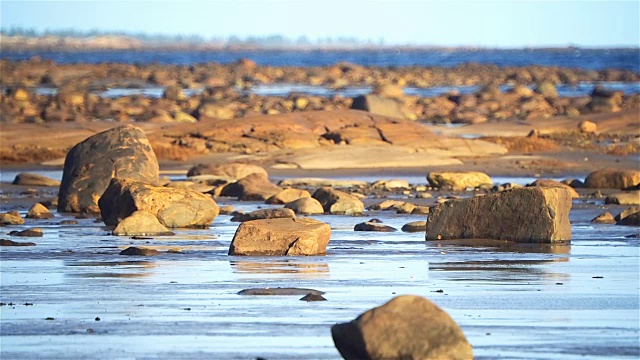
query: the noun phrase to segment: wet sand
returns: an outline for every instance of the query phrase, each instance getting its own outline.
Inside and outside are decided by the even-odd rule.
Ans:
[[[261,357],[269,359],[340,359],[329,334],[331,325],[349,320],[399,294],[416,294],[426,297],[445,309],[462,328],[478,358],[562,359],[585,358],[638,358],[640,329],[640,243],[636,227],[591,224],[589,220],[605,210],[618,214],[624,207],[604,204],[602,199],[576,198],[570,215],[574,237],[569,245],[529,245],[490,241],[468,242],[425,242],[423,233],[389,233],[353,232],[353,225],[374,217],[398,229],[406,222],[424,220],[424,215],[399,215],[388,212],[367,211],[363,217],[325,215],[312,217],[331,224],[332,236],[325,256],[309,257],[233,257],[226,254],[238,223],[230,222],[230,216],[220,215],[207,230],[178,230],[176,236],[139,240],[108,235],[108,230],[92,219],[78,219],[78,225],[59,225],[59,221],[74,219],[67,214],[57,214],[54,220],[26,220],[26,225],[1,228],[2,238],[36,242],[36,247],[0,247],[1,263],[1,359],[45,358],[50,359],[130,358],[146,359],[185,358],[242,359]],[[300,296],[238,296],[239,290],[256,287],[288,287],[311,288],[326,292],[326,302],[300,302]],[[36,199],[18,194],[24,189],[3,183],[1,212],[15,207],[23,214]],[[152,247],[164,252],[155,257],[128,257],[117,254],[128,246]],[[243,210],[271,207],[262,203],[219,198],[216,202]],[[41,238],[18,238],[7,235],[8,231],[40,226],[46,235]],[[380,199],[365,199],[368,205]],[[436,199],[420,199],[428,204]]]

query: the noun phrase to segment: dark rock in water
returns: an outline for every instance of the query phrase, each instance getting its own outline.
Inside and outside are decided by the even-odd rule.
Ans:
[[[249,213],[242,214],[238,214],[232,217],[231,221],[236,222],[242,222],[254,220],[264,219],[287,218],[296,218],[295,212],[293,210],[286,208],[277,208],[275,209],[262,209],[253,211]]]
[[[16,242],[11,240],[5,239],[0,239],[0,246],[36,246],[36,244],[31,242]]]
[[[42,219],[50,219],[54,218],[54,215],[43,205],[39,203],[35,203],[29,210],[26,216],[26,218]]]
[[[19,225],[24,224],[24,220],[20,215],[18,212],[14,211],[6,213],[0,213],[0,226],[11,225]]]
[[[324,254],[331,235],[331,227],[327,224],[310,218],[299,218],[297,219],[268,219],[243,222],[236,231],[229,249],[229,255],[250,255],[255,256],[264,255],[268,256],[273,255],[279,256],[288,255],[313,255]]]
[[[160,254],[160,252],[154,249],[135,247],[128,247],[127,249],[123,250],[119,253],[120,255],[135,256],[154,256]]]
[[[640,207],[635,206],[620,212],[622,213],[615,217],[616,223],[617,225],[636,226],[640,226]]]
[[[309,302],[314,301],[327,301],[327,299],[323,297],[323,296],[319,294],[315,294],[309,293],[300,299],[301,301],[305,301]]]
[[[427,220],[426,235],[426,240],[469,239],[486,239],[507,240],[526,243],[550,243],[558,241],[566,241],[571,239],[571,226],[569,222],[569,212],[571,208],[571,194],[566,188],[544,187],[527,187],[507,190],[497,193],[466,199],[451,200],[433,207]]]
[[[399,102],[395,100],[374,95],[361,95],[354,98],[350,109],[367,111],[374,114],[404,119],[405,117],[401,109],[401,106]]]
[[[236,197],[240,200],[250,201],[251,200],[258,200],[263,201],[280,192],[283,189],[269,182],[268,178],[261,174],[255,173],[247,176],[233,183],[226,185],[222,190],[220,195],[225,196]]]
[[[38,174],[30,173],[19,173],[14,179],[12,184],[16,185],[37,186],[56,187],[60,186],[60,181],[55,180]]]
[[[623,189],[633,187],[640,183],[640,170],[624,170],[604,169],[595,171],[589,174],[585,180],[584,186],[587,188],[602,188]]]
[[[416,222],[411,222],[404,225],[401,230],[405,232],[411,232],[409,233],[418,232],[422,232],[426,231],[426,221],[414,221]]]
[[[163,187],[155,186],[138,181],[128,179],[114,178],[98,202],[100,207],[102,218],[107,226],[117,226],[121,220],[126,218],[137,211],[146,211],[157,217],[161,224],[169,228],[194,227],[199,228],[208,227],[220,211],[212,196],[186,189]]]
[[[266,296],[283,296],[294,295],[298,296],[303,295],[320,295],[324,294],[324,292],[312,289],[302,288],[253,288],[241,290],[236,294],[241,295]]]
[[[74,220],[64,220],[60,222],[60,225],[77,225],[78,223],[78,221]]]
[[[612,214],[608,212],[604,212],[591,220],[591,223],[608,224],[615,224],[616,222]]]
[[[43,233],[42,229],[38,228],[30,228],[32,229],[27,229],[20,231],[14,231],[10,232],[10,235],[14,236],[27,237],[42,237]]]
[[[351,322],[333,325],[331,331],[334,344],[345,360],[379,359],[473,359],[472,348],[460,328],[448,314],[430,301],[418,296],[407,295],[396,297],[384,305],[367,311]]]
[[[115,177],[127,178],[156,184],[159,180],[159,168],[156,156],[142,129],[128,125],[113,128],[90,137],[73,147],[66,156],[62,182],[58,198],[58,211],[62,212],[89,213],[99,213],[98,200],[110,184],[110,180]]]
[[[361,231],[384,232],[394,232],[398,230],[394,228],[393,227],[377,223],[369,222],[364,222],[362,223],[356,224],[354,227],[354,231]]]

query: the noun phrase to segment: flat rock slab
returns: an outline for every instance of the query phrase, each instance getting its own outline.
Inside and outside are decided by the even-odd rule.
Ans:
[[[0,246],[11,246],[15,247],[26,246],[36,246],[36,244],[32,242],[18,242],[6,239],[0,239]]]
[[[508,190],[502,192],[466,199],[451,200],[431,208],[426,227],[426,240],[469,239],[494,239],[530,243],[549,243],[559,241],[567,241],[571,239],[571,227],[569,221],[569,212],[571,208],[571,194],[568,190],[561,188],[528,187]]]
[[[242,290],[237,293],[238,295],[261,296],[296,296],[313,294],[314,295],[322,295],[326,293],[315,289],[300,288],[254,288],[246,289]]]
[[[38,174],[30,173],[19,173],[14,179],[12,184],[16,185],[37,186],[56,187],[60,186],[60,181],[43,176]]]
[[[274,219],[256,220],[244,222],[237,229],[229,249],[229,255],[274,255],[278,256],[289,255],[311,255],[324,254],[331,235],[331,227],[327,224],[310,218],[299,218],[295,219]]]

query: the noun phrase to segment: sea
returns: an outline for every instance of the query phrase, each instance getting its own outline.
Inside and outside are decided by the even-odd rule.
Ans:
[[[35,56],[62,64],[91,63],[106,63],[191,65],[210,62],[223,63],[232,63],[241,58],[248,58],[263,66],[287,66],[304,67],[325,66],[343,62],[347,62],[364,66],[389,67],[423,66],[442,67],[453,67],[467,63],[492,64],[503,67],[537,66],[553,66],[591,70],[618,69],[640,72],[640,48],[602,49],[561,48],[557,49],[422,49],[332,50],[328,51],[320,50],[159,50],[152,49],[138,50],[70,51],[34,50],[24,51],[0,50],[0,58],[16,61],[27,60]]]

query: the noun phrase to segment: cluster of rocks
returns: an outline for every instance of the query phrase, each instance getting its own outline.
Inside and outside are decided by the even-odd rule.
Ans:
[[[414,67],[392,68],[365,67],[344,63],[326,67],[259,67],[252,60],[244,59],[234,64],[203,64],[188,66],[105,64],[58,65],[50,61],[13,62],[2,59],[0,85],[8,89],[0,98],[1,122],[56,122],[94,120],[153,122],[191,122],[303,111],[355,108],[394,117],[437,122],[471,123],[518,118],[528,119],[558,115],[574,115],[636,109],[640,103],[640,96],[597,88],[590,96],[559,99],[555,84],[576,84],[581,81],[638,81],[640,76],[630,71],[612,69],[599,71],[545,67],[502,68],[490,65],[467,64],[452,68]],[[243,91],[257,85],[278,83],[308,84],[336,88],[351,86],[371,86],[373,95],[353,99],[339,96],[326,97],[292,93],[288,97],[261,96]],[[481,89],[474,94],[450,93],[433,98],[425,98],[404,94],[404,87],[424,88],[438,85],[481,85]],[[162,98],[150,98],[137,95],[112,98],[98,96],[97,92],[112,88],[141,88],[148,86],[160,86],[165,88]],[[39,95],[30,90],[36,87],[52,87],[56,89],[55,95]],[[187,96],[184,89],[205,89],[197,94]],[[499,89],[500,84],[512,84],[512,88],[505,93]]]

